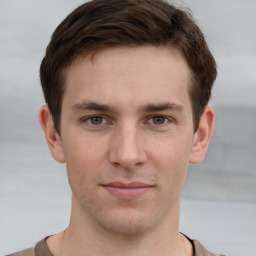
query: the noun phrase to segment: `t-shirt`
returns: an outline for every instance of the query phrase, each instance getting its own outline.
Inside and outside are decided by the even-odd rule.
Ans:
[[[47,245],[46,241],[47,237],[37,243],[35,247],[36,248],[31,248],[12,254],[6,256],[54,256],[50,251]],[[201,243],[196,240],[193,240],[187,237],[192,244],[194,251],[194,256],[223,256],[225,255],[214,254],[206,250]]]

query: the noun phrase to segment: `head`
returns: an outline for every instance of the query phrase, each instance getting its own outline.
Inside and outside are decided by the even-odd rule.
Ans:
[[[52,115],[56,130],[60,135],[61,131],[61,109],[63,96],[65,93],[65,83],[66,73],[68,69],[75,60],[83,56],[90,55],[93,57],[96,52],[106,48],[121,46],[141,46],[145,45],[162,46],[168,46],[177,49],[184,57],[191,71],[190,84],[188,89],[193,113],[194,132],[197,130],[201,115],[211,96],[211,91],[216,75],[216,63],[208,47],[203,34],[194,21],[190,14],[183,11],[161,0],[95,0],[84,4],[76,9],[62,21],[53,34],[50,42],[47,48],[45,56],[41,64],[40,73],[41,82],[45,98]]]
[[[86,222],[86,228],[91,227],[90,231],[95,232],[101,228],[115,233],[130,234],[143,232],[160,226],[167,230],[178,230],[178,217],[180,197],[185,180],[189,163],[199,163],[204,156],[213,131],[214,112],[207,104],[210,97],[212,85],[216,74],[215,63],[202,34],[189,15],[160,0],[95,0],[79,7],[66,18],[54,32],[41,66],[41,78],[47,104],[40,109],[40,121],[53,157],[60,162],[66,162],[69,182],[73,193],[71,225],[74,219],[77,224]]]

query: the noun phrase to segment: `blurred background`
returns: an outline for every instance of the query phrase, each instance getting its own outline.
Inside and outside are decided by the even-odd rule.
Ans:
[[[171,1],[184,8],[190,8],[197,22],[205,34],[211,50],[217,61],[219,74],[213,92],[211,103],[216,112],[216,127],[212,142],[205,160],[199,165],[190,167],[187,183],[184,191],[181,209],[180,230],[192,238],[196,238],[213,252],[236,256],[240,255],[255,256],[256,246],[256,84],[256,0],[214,0],[187,0],[185,1]],[[52,32],[68,13],[85,1],[51,0],[38,1],[30,0],[0,0],[0,256],[32,246],[43,237],[57,232],[65,228],[69,221],[71,194],[66,177],[65,166],[57,163],[51,157],[38,121],[38,110],[44,102],[39,81],[39,66]]]

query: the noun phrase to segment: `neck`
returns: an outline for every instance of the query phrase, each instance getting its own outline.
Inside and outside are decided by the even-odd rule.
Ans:
[[[179,202],[177,202],[178,205],[174,207],[175,211],[169,213],[164,220],[146,231],[132,234],[125,234],[115,233],[107,230],[98,225],[88,216],[84,216],[82,209],[73,201],[70,224],[66,230],[48,239],[47,243],[52,253],[56,256],[69,256],[73,255],[82,256],[97,256],[106,255],[119,256],[121,251],[123,256],[128,256],[132,255],[141,256],[156,256],[160,255],[165,256],[181,256],[192,255],[192,247],[186,238],[179,233]]]

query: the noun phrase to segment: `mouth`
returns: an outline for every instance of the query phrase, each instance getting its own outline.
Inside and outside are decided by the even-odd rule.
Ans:
[[[154,186],[152,185],[139,182],[126,183],[118,182],[111,182],[113,183],[109,183],[102,185],[103,188],[107,190],[110,195],[119,199],[130,200],[140,197],[149,191],[153,189]]]

